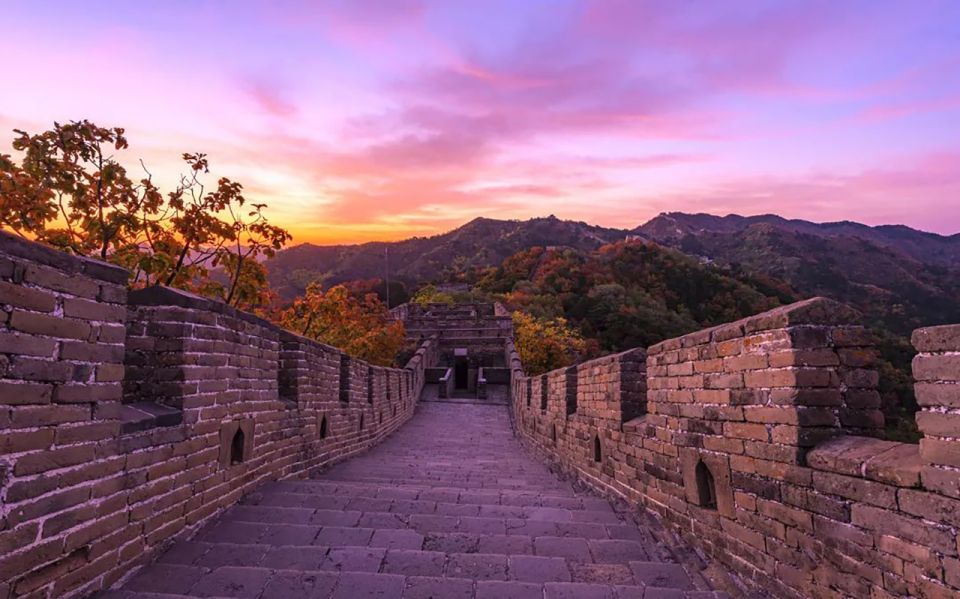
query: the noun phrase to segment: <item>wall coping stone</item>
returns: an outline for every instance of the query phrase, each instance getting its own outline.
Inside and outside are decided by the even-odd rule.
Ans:
[[[918,445],[857,436],[844,436],[829,440],[817,446],[807,454],[807,465],[813,469],[851,476],[861,477],[902,487],[918,487],[920,483],[920,474],[922,463]]]
[[[736,321],[697,331],[678,337],[665,340],[650,346],[647,350],[647,355],[655,355],[663,352],[706,343],[723,341],[751,333],[800,325],[833,325],[856,324],[861,316],[859,312],[843,303],[820,296],[776,308],[771,310]]]
[[[911,344],[920,352],[943,352],[956,351],[960,346],[960,324],[950,324],[921,328],[914,330],[911,336]]]
[[[129,278],[129,272],[123,268],[101,260],[69,254],[37,242],[30,241],[8,232],[0,230],[0,252],[56,268],[71,274],[81,274],[105,282],[117,284],[126,284]]]
[[[128,306],[174,306],[190,309],[203,310],[235,318],[279,332],[285,330],[272,322],[248,312],[237,309],[223,302],[207,298],[182,290],[159,285],[155,285],[141,289],[131,290],[128,296]]]

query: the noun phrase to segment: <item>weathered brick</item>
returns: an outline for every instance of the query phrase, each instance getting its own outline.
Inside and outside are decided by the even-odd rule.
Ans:
[[[917,401],[920,406],[929,407],[941,406],[951,408],[960,408],[960,384],[948,383],[917,383],[914,388],[916,393]]]
[[[896,508],[897,502],[896,488],[885,484],[865,480],[858,478],[823,472],[813,472],[813,485],[816,490],[826,493],[836,495],[868,504],[891,509]]]
[[[60,406],[51,405],[47,406],[24,406],[16,408],[12,413],[11,426],[15,428],[37,427],[55,425],[71,422],[85,421],[91,419],[91,411],[89,406]]]
[[[90,325],[85,321],[17,310],[14,310],[11,315],[9,325],[12,329],[27,333],[43,335],[68,339],[86,339],[90,333]]]
[[[15,354],[23,356],[31,356],[52,358],[57,347],[57,343],[54,339],[49,339],[26,334],[20,334],[9,331],[0,331],[0,353],[6,353]]]
[[[111,345],[100,343],[95,343],[71,341],[64,341],[61,346],[60,359],[93,362],[102,362],[118,364],[123,362],[124,356],[124,349],[122,345]]]
[[[25,269],[24,278],[25,282],[33,285],[82,297],[95,298],[100,289],[98,283],[87,278],[70,273],[62,272],[50,267],[34,264],[27,264]]]
[[[927,463],[947,465],[948,466],[960,467],[960,440],[945,440],[930,438],[924,438],[920,440],[920,455]]]
[[[723,429],[726,436],[741,439],[746,439],[764,441],[770,441],[770,434],[766,426],[762,424],[750,423],[727,422],[723,424]]]
[[[871,506],[854,503],[851,508],[852,523],[863,528],[885,534],[893,535],[918,544],[928,546],[937,551],[953,556],[957,555],[957,548],[953,535],[949,529],[930,525],[921,525],[921,519],[901,515],[894,511]]]
[[[54,431],[50,429],[36,431],[10,430],[0,430],[0,455],[5,455],[19,453],[33,450],[46,449],[50,447],[54,439]]]
[[[100,384],[88,383],[80,384],[65,384],[57,386],[54,392],[53,401],[60,404],[71,403],[89,403],[115,401],[122,399],[122,387],[115,383],[104,383]],[[104,408],[101,404],[97,407]]]
[[[915,381],[960,381],[960,352],[951,354],[920,354],[914,357],[912,364],[912,374]]]
[[[960,325],[952,324],[917,329],[912,333],[911,341],[914,347],[920,352],[928,352],[955,351],[960,350]]]
[[[898,495],[900,509],[904,512],[922,517],[928,520],[955,526],[960,525],[960,512],[957,501],[932,493],[909,489],[900,489]]]
[[[8,374],[11,378],[32,381],[65,382],[73,379],[76,368],[74,364],[58,361],[27,357],[16,356]]]
[[[124,320],[126,316],[126,308],[120,305],[105,303],[101,301],[94,301],[78,298],[65,298],[63,304],[63,314],[68,317],[79,318],[85,320],[97,321],[120,322]]]
[[[53,390],[53,385],[33,382],[19,382],[0,380],[0,404],[13,405],[44,404],[50,403]]]
[[[960,414],[955,414],[923,411],[917,413],[915,417],[917,425],[921,432],[928,436],[951,437],[960,437]]]
[[[26,455],[19,458],[14,466],[14,475],[21,476],[35,474],[58,468],[76,465],[94,459],[96,455],[94,445],[89,444],[65,447]]]
[[[57,300],[56,296],[50,292],[2,281],[0,281],[0,305],[4,304],[18,308],[40,312],[52,312],[56,308]]]

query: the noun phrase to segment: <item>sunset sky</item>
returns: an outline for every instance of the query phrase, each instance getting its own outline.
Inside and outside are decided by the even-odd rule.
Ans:
[[[521,218],[550,215],[616,227],[633,227],[664,211],[755,214],[768,212],[818,221],[852,219],[870,224],[901,223],[942,234],[960,232],[960,1],[820,1],[459,0],[88,1],[0,0],[0,152],[9,153],[13,127],[37,132],[59,121],[87,118],[102,126],[126,126],[132,147],[120,156],[132,168],[141,157],[167,189],[175,182],[182,151],[209,153],[213,174],[233,177],[301,242],[327,243],[390,239],[442,232],[476,217]]]

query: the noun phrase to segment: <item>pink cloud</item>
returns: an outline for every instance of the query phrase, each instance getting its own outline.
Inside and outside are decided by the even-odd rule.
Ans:
[[[282,92],[278,84],[259,79],[252,78],[241,82],[240,88],[253,102],[259,109],[268,114],[276,117],[287,118],[294,116],[298,111],[298,106]]]

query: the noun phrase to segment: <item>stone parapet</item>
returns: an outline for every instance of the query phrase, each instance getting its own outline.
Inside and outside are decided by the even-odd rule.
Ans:
[[[127,272],[109,264],[71,256],[0,232],[0,597],[80,597],[109,586],[158,554],[173,539],[186,536],[265,481],[303,476],[362,451],[383,439],[412,415],[429,367],[437,362],[437,343],[426,338],[404,369],[383,368],[349,357],[336,349],[286,331],[254,315],[181,291],[156,287],[127,293]]]
[[[858,314],[837,302],[816,298],[657,344],[646,350],[646,370],[639,375],[647,398],[645,407],[622,399],[633,379],[623,353],[531,378],[520,376],[513,388],[512,407],[517,433],[550,460],[598,490],[647,509],[672,526],[683,537],[752,586],[780,597],[955,597],[960,591],[957,531],[960,527],[960,475],[959,444],[960,325],[920,329],[912,338],[919,352],[914,364],[923,440],[919,446],[873,438],[883,425],[870,337],[855,322]],[[576,371],[576,407],[564,414],[562,408],[571,370]],[[544,380],[547,386],[546,410],[538,401]]]

